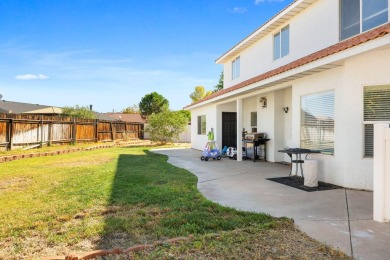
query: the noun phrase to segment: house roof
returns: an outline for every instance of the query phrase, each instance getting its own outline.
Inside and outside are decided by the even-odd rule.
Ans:
[[[145,123],[145,119],[140,115],[142,114],[134,113],[130,114],[126,113],[106,113],[106,115],[117,120],[128,122],[139,123]]]
[[[92,111],[94,114],[96,118],[96,119],[106,121],[116,121],[118,120],[114,118],[109,116],[105,113],[101,113],[93,111]]]
[[[189,108],[193,106],[231,92],[272,77],[299,67],[313,62],[346,50],[359,45],[373,40],[384,36],[390,34],[390,23],[387,23],[374,29],[358,35],[323,49],[299,59],[277,68],[261,74],[257,76],[251,78],[233,86],[216,92],[204,98],[185,107],[185,108]]]
[[[233,58],[250,46],[266,35],[280,26],[294,16],[295,16],[317,0],[295,0],[265,23],[248,36],[241,41],[216,60],[216,63],[222,64],[228,60]]]
[[[0,107],[1,111],[5,111],[5,113],[26,114],[26,113],[43,114],[58,114],[62,113],[62,109],[58,107],[43,105],[26,103],[9,101],[4,100],[0,100]]]

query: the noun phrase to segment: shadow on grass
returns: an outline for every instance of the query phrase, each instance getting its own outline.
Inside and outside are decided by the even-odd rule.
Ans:
[[[178,168],[167,163],[167,157],[144,150],[144,154],[139,155],[123,154],[119,156],[116,172],[112,184],[111,198],[105,213],[105,224],[103,233],[97,247],[103,249],[107,249],[116,247],[125,248],[137,244],[150,243],[157,240],[192,234],[203,234],[236,229],[256,225],[267,225],[272,224],[274,220],[269,215],[244,212],[221,206],[205,199],[196,188],[197,178],[186,170]]]

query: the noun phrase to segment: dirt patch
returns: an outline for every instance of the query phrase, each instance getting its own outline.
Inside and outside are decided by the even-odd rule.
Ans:
[[[163,259],[351,259],[347,255],[313,239],[297,229],[292,222],[281,222],[270,229],[249,228],[236,230],[217,234],[211,234],[195,237],[195,239],[175,245],[163,245],[150,249],[134,253],[130,257],[138,258],[145,259],[143,258],[152,259],[156,258]],[[122,255],[122,258],[111,258],[114,259],[126,259],[127,255]]]
[[[99,158],[100,157],[96,157],[92,159],[94,160],[77,161],[69,162],[57,162],[53,165],[56,165],[64,167],[76,167],[91,166],[102,165],[113,161],[114,158],[107,158],[107,156]]]
[[[3,180],[0,181],[0,194],[7,191],[13,190],[13,191],[17,190],[21,190],[25,188],[30,185],[33,181],[32,179],[24,177],[14,177],[12,178],[11,178]]]

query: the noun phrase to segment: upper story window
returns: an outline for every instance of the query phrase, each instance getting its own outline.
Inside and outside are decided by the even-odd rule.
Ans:
[[[232,79],[235,79],[239,77],[240,75],[240,57],[237,57],[236,59],[232,61]]]
[[[341,23],[340,26],[340,39],[343,40],[366,31],[385,23],[388,22],[388,0],[340,0],[341,11],[340,18]]]
[[[280,31],[274,35],[274,60],[276,60],[287,55],[289,52],[289,26],[282,28],[281,31]]]

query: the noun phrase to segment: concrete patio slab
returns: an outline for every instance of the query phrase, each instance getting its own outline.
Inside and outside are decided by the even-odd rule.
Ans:
[[[246,161],[240,162],[225,158],[220,161],[216,160],[200,161],[201,152],[193,149],[163,149],[152,151],[169,156],[169,163],[181,168],[187,169],[198,177],[198,189],[207,198],[220,204],[242,210],[267,213],[276,217],[292,217],[299,228],[313,238],[339,249],[356,259],[390,259],[390,223],[379,223],[372,220],[373,198],[372,192],[341,189],[323,191],[307,192],[268,180],[266,178],[289,176],[289,166],[274,163]]]

